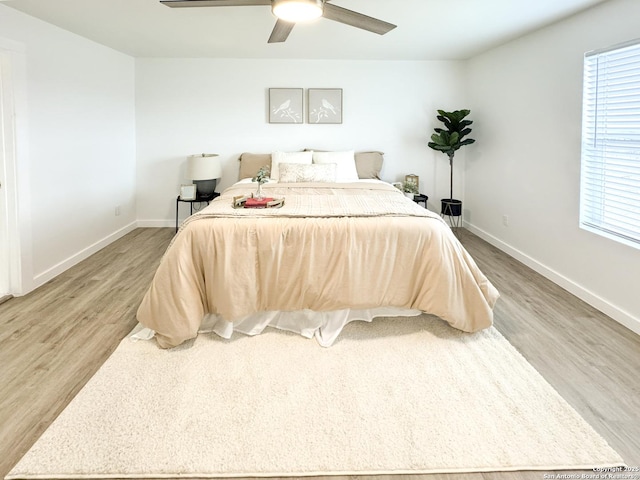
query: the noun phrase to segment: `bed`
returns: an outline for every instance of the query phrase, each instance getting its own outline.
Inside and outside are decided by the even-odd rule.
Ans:
[[[322,346],[331,346],[346,323],[356,320],[371,320],[378,316],[405,316],[426,313],[436,315],[456,329],[472,332],[492,326],[494,305],[499,294],[440,217],[407,198],[393,186],[376,178],[383,163],[379,152],[329,154],[305,156],[303,162],[294,161],[296,156],[242,154],[240,170],[241,180],[227,189],[207,207],[188,218],[183,224],[166,251],[137,313],[139,323],[154,333],[159,347],[171,348],[197,336],[199,332],[212,331],[228,339],[235,330],[252,335],[271,327],[294,331],[308,337],[315,337]],[[260,166],[270,163],[272,175],[279,180],[262,185],[265,196],[286,200],[281,208],[248,209],[234,207],[234,199],[256,192],[256,184],[250,180]]]

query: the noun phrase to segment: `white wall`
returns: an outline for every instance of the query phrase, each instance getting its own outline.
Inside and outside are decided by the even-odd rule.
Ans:
[[[23,46],[24,71],[17,74],[15,86],[26,101],[18,104],[17,118],[18,126],[17,164],[21,222],[29,222],[32,238],[20,238],[22,247],[27,249],[27,271],[23,270],[25,292],[46,281],[135,226],[135,137],[134,60],[129,57],[0,4],[0,39]],[[116,205],[121,205],[121,216],[115,216]]]
[[[465,175],[465,220],[470,228],[635,331],[640,332],[640,296],[637,291],[640,274],[640,250],[625,246],[578,228],[581,126],[582,72],[583,53],[639,37],[640,2],[636,0],[612,0],[578,15],[485,53],[468,62],[467,86],[477,142],[468,148]],[[509,226],[503,225],[503,214],[509,217]]]
[[[436,108],[464,108],[462,64],[458,62],[311,61],[299,60],[160,59],[136,59],[136,90],[138,185],[138,220],[145,226],[172,225],[175,220],[175,201],[180,184],[184,182],[186,155],[198,153],[219,153],[223,162],[223,175],[218,192],[238,179],[238,157],[242,152],[269,153],[275,150],[293,151],[305,148],[332,149],[379,150],[385,152],[385,163],[382,175],[385,180],[394,181],[403,179],[405,174],[414,173],[420,175],[421,191],[430,195],[430,202],[448,192],[448,164],[445,156],[427,148],[427,142],[435,123]],[[343,123],[339,125],[269,124],[267,116],[267,96],[269,87],[297,87],[306,88],[343,88]],[[181,219],[188,213],[188,206],[182,205]]]
[[[411,172],[420,175],[422,192],[430,195],[430,208],[438,209],[439,198],[448,196],[448,167],[446,158],[425,146],[435,124],[435,109],[471,108],[476,143],[457,154],[455,196],[464,199],[466,224],[476,232],[632,328],[640,332],[640,298],[637,294],[637,274],[640,270],[640,252],[578,229],[578,206],[582,64],[583,52],[638,37],[635,18],[640,18],[640,4],[635,0],[612,0],[589,11],[485,53],[467,62],[407,62],[197,59],[132,59],[0,4],[0,44],[20,45],[18,80],[18,166],[22,231],[33,234],[21,239],[27,268],[27,290],[45,281],[135,226],[173,225],[175,202],[188,154],[206,152],[220,153],[225,170],[219,191],[237,179],[237,157],[242,151],[265,152],[306,148],[380,150],[387,155],[382,177],[392,182]],[[267,122],[266,94],[269,87],[344,88],[344,122],[340,125],[272,125]],[[502,224],[503,214],[509,216],[509,227]],[[121,207],[121,216],[114,216],[115,206]]]

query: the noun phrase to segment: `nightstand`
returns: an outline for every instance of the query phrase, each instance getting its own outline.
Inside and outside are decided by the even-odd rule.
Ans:
[[[176,199],[176,232],[178,231],[179,223],[179,206],[180,202],[189,203],[190,205],[190,215],[194,214],[193,213],[193,203],[202,203],[206,201],[207,205],[214,199],[221,194],[214,192],[212,197],[208,198],[197,197],[192,200],[182,199],[179,194]]]
[[[427,208],[427,203],[428,197],[427,195],[419,194],[415,194],[413,198],[414,202],[419,203],[417,204],[424,203],[424,208]]]

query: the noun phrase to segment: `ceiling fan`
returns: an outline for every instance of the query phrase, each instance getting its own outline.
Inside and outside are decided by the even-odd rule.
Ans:
[[[325,18],[382,35],[397,27],[396,25],[353,11],[328,3],[332,0],[160,0],[162,4],[172,7],[211,7],[234,6],[270,6],[277,20],[268,42],[272,43],[285,42],[296,22],[310,20],[321,16]]]

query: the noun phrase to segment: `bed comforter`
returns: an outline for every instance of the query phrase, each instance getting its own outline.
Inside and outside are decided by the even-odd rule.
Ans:
[[[233,197],[255,191],[256,184],[239,183],[228,189],[207,207],[186,220],[165,253],[137,313],[139,323],[155,331],[158,344],[164,348],[172,347],[196,336],[205,315],[215,314],[230,322],[258,312],[310,310],[320,312],[390,306],[419,310],[436,315],[458,329],[471,332],[492,326],[494,305],[499,295],[442,219],[408,199],[392,186],[382,182],[357,182],[344,184],[272,183],[262,186],[266,196],[285,197],[285,206],[277,209],[233,209]]]

